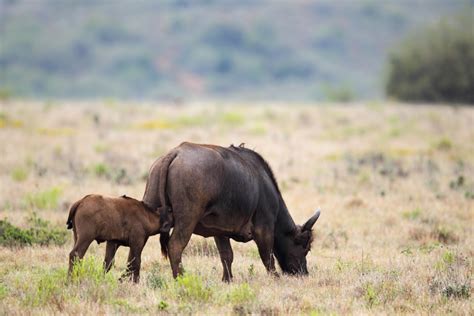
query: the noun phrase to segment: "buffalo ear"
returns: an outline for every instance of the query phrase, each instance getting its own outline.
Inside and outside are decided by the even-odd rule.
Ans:
[[[302,230],[305,231],[310,231],[315,223],[318,219],[321,213],[319,208],[318,208],[315,214],[303,225]]]

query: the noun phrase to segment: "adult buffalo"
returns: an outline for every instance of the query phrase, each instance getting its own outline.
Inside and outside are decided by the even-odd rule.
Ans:
[[[308,275],[306,256],[310,249],[312,240],[312,228],[320,214],[319,210],[302,226],[296,225],[288,211],[272,171],[267,162],[256,152],[247,148],[231,146],[227,148],[213,145],[194,144],[185,142],[173,149],[169,153],[155,161],[150,170],[143,200],[150,208],[171,211],[174,221],[174,228],[171,235],[162,232],[160,239],[164,255],[169,254],[173,277],[177,277],[181,272],[181,259],[183,251],[193,233],[206,237],[214,236],[223,267],[223,281],[230,281],[232,277],[231,265],[233,260],[233,253],[230,243],[230,238],[240,242],[255,240],[262,261],[268,272],[276,274],[274,255],[284,273],[295,275]]]

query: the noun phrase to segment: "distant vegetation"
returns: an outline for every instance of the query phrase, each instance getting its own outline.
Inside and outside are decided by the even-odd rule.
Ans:
[[[408,38],[398,50],[392,53],[389,62],[389,71],[386,89],[388,95],[405,101],[452,102],[469,103],[474,104],[474,40],[472,15],[456,16],[451,20],[447,20]]]
[[[268,1],[156,1],[144,0],[136,2],[114,1],[0,0],[0,99],[21,96],[45,98],[82,98],[183,99],[195,97],[218,98],[349,101],[353,99],[379,96],[383,94],[382,79],[383,67],[387,52],[406,32],[463,8],[467,0],[378,1],[370,0],[348,1],[329,1],[325,0],[302,2],[280,1],[276,3]]]

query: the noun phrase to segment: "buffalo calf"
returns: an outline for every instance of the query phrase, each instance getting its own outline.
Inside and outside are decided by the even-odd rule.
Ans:
[[[67,222],[67,228],[73,230],[75,244],[69,256],[69,275],[71,274],[74,262],[78,259],[82,259],[89,246],[94,240],[99,243],[107,241],[104,263],[104,267],[107,273],[111,268],[116,251],[120,245],[130,247],[126,272],[123,277],[133,277],[134,282],[139,282],[141,253],[148,237],[166,231],[170,230],[170,222],[165,217],[169,212],[156,212],[151,210],[142,202],[132,198],[124,196],[117,198],[106,197],[99,195],[88,195],[72,205]]]

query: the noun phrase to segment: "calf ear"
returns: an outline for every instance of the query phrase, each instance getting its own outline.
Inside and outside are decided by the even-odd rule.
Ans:
[[[319,208],[318,208],[315,214],[303,225],[302,230],[305,231],[310,231],[315,223],[318,219],[321,213]]]

